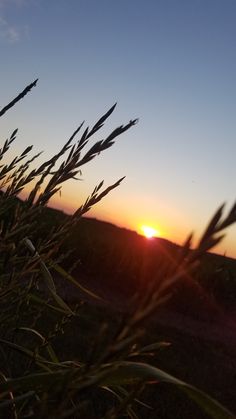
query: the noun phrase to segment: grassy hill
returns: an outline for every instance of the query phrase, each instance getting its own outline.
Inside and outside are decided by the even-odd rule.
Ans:
[[[101,296],[103,300],[95,300],[75,288],[51,269],[58,292],[70,303],[79,307],[79,317],[63,324],[63,334],[58,334],[53,339],[54,347],[60,360],[75,359],[90,363],[92,358],[98,356],[102,346],[106,346],[104,339],[109,343],[120,324],[129,318],[129,311],[132,307],[132,298],[138,290],[141,294],[150,281],[161,281],[163,272],[174,263],[182,247],[164,239],[158,238],[150,241],[134,232],[99,220],[83,217],[66,238],[58,253],[60,255],[69,253],[62,264],[79,283]],[[233,411],[236,411],[234,392],[235,380],[236,345],[235,337],[236,323],[234,315],[236,294],[236,261],[219,255],[207,254],[202,257],[201,266],[188,278],[182,278],[172,290],[172,296],[167,303],[153,314],[152,318],[142,324],[142,330],[146,332],[140,344],[144,346],[159,341],[167,343],[162,348],[148,357],[152,364],[194,385],[207,392]],[[156,418],[199,419],[208,418],[203,412],[175,388],[162,384],[147,387],[142,397],[151,407],[138,406],[140,417],[152,419]],[[39,215],[41,221],[38,226],[37,235],[46,236],[53,226],[57,227],[71,217],[62,212],[51,208],[42,208]],[[113,405],[116,401],[111,397],[110,401],[95,390],[90,408],[84,412],[84,417],[96,419],[96,415],[102,416],[109,404]],[[48,316],[47,323],[38,321],[38,327],[44,335],[54,321]],[[11,210],[6,215],[11,223]],[[26,205],[18,200],[12,204]],[[138,359],[144,362],[148,359],[144,356]],[[102,330],[108,330],[104,335],[100,335]]]
[[[119,292],[123,295],[130,296],[147,285],[150,280],[161,281],[162,273],[169,266],[174,263],[182,247],[162,238],[155,238],[149,240],[133,231],[118,227],[110,223],[87,217],[83,217],[66,239],[61,252],[72,250],[65,263],[65,267],[70,269],[74,266],[72,274],[78,278],[86,275],[90,277],[96,276],[96,280],[104,287],[108,287],[113,292]],[[200,311],[197,316],[206,315],[204,302],[208,304],[211,299],[211,308],[214,312],[214,300],[225,310],[234,310],[236,306],[236,260],[231,258],[211,253],[208,253],[202,256],[201,263],[190,279],[183,278],[173,290],[172,306],[177,310],[194,315],[199,303],[205,309]],[[60,211],[50,208],[44,208],[42,234],[46,232],[52,224],[58,225],[69,216]]]
[[[173,290],[172,298],[154,314],[152,320],[144,324],[145,332],[145,344],[159,341],[170,342],[170,346],[158,351],[157,355],[153,354],[151,363],[201,388],[235,411],[234,387],[235,383],[234,371],[236,359],[236,320],[234,316],[236,296],[236,260],[210,253],[203,256],[201,266],[190,280],[185,277]],[[114,331],[130,309],[130,299],[137,290],[141,291],[152,277],[159,281],[162,270],[176,258],[181,247],[164,239],[158,238],[149,241],[135,232],[95,219],[83,217],[66,241],[65,247],[75,248],[65,265],[68,270],[77,261],[77,265],[72,271],[73,275],[83,284],[104,298],[103,303],[88,299],[81,311],[81,320],[79,325],[75,322],[66,330],[67,346],[63,346],[61,354],[65,353],[87,360],[86,349],[102,325],[107,324]],[[149,387],[145,392],[145,401],[153,407],[149,411],[145,407],[139,406],[139,413],[142,418],[159,418],[196,419],[208,418],[205,414],[176,390],[163,384],[157,387]],[[53,209],[46,209],[48,221],[53,222],[67,216]],[[77,296],[74,288],[69,286],[69,290],[66,295],[68,299]],[[103,407],[101,397],[94,402],[102,412]],[[64,281],[61,290],[66,286]],[[90,416],[95,417],[92,410]]]

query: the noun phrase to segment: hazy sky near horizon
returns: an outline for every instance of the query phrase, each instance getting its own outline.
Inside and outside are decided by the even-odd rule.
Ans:
[[[53,204],[70,211],[79,206],[89,192],[104,178],[107,185],[126,175],[126,180],[89,214],[135,230],[142,224],[149,224],[160,229],[164,237],[181,243],[192,229],[199,235],[218,206],[226,201],[228,210],[236,198],[236,138],[236,0],[59,0],[0,0],[1,99],[0,108],[35,78],[39,78],[38,86],[19,104],[1,120],[2,142],[16,126],[20,129],[15,148],[16,153],[31,143],[36,151],[44,150],[45,160],[58,150],[83,120],[91,126],[114,102],[119,102],[104,131],[104,136],[111,129],[138,116],[139,123],[117,140],[116,144],[83,169],[83,181],[70,183],[63,188],[62,197],[57,197]],[[222,245],[220,250],[236,257],[236,227],[232,227]]]

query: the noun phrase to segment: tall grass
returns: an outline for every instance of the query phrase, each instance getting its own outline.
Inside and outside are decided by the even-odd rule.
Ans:
[[[8,163],[4,162],[5,156],[17,136],[16,128],[0,149],[0,250],[0,406],[0,416],[12,418],[54,417],[63,418],[85,417],[90,408],[92,397],[102,391],[104,403],[102,417],[115,418],[126,416],[137,418],[136,408],[145,386],[155,383],[165,382],[175,386],[196,402],[212,418],[233,418],[233,414],[205,393],[151,365],[140,361],[144,356],[165,346],[166,342],[154,342],[150,345],[142,346],[140,338],[144,335],[143,325],[169,297],[173,286],[181,277],[190,275],[197,267],[201,256],[222,240],[225,229],[236,221],[236,205],[223,217],[223,206],[219,208],[211,220],[195,249],[191,251],[192,234],[186,241],[177,258],[159,274],[160,281],[151,278],[144,292],[136,294],[130,304],[130,313],[115,326],[115,330],[107,331],[107,325],[101,324],[93,342],[88,343],[87,351],[89,355],[86,362],[79,359],[60,359],[54,342],[60,337],[60,345],[67,345],[63,336],[64,330],[73,321],[80,322],[83,298],[74,305],[63,300],[58,290],[56,278],[58,274],[85,293],[98,297],[78,283],[60,264],[69,256],[63,253],[63,243],[81,217],[121,183],[123,178],[106,188],[101,181],[85,202],[69,217],[65,218],[58,228],[53,227],[45,235],[44,208],[67,180],[80,177],[82,166],[113,145],[115,139],[136,124],[136,119],[114,129],[106,138],[90,143],[100,132],[107,119],[115,110],[115,104],[90,128],[81,123],[62,148],[53,157],[34,168],[40,153],[32,156],[32,146],[27,147],[20,155],[15,157]],[[28,86],[0,112],[1,117],[20,101],[36,85],[37,80]],[[17,196],[30,185],[34,185],[23,202]]]

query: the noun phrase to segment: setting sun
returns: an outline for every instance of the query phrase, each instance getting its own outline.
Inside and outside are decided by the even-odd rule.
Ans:
[[[160,234],[160,232],[158,230],[146,225],[142,225],[144,226],[141,226],[141,230],[143,235],[147,238],[151,238],[157,236],[161,235]]]

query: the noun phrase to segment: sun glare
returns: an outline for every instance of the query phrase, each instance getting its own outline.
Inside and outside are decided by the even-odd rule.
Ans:
[[[149,239],[160,235],[160,232],[158,230],[146,225],[142,225],[144,226],[141,226],[141,230],[143,235],[147,238]]]

